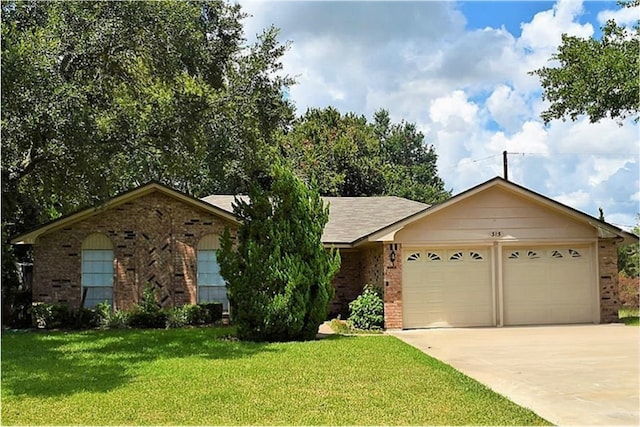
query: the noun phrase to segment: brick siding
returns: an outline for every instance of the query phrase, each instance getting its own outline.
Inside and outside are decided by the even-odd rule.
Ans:
[[[619,320],[618,312],[620,304],[618,293],[618,283],[617,248],[615,240],[611,239],[601,239],[598,243],[598,256],[600,311],[600,323],[613,323]]]
[[[401,244],[397,243],[384,243],[383,249],[384,281],[384,305],[385,329],[401,329],[403,325],[402,283],[402,267]],[[391,263],[391,251],[395,252],[395,262]]]
[[[362,255],[360,251],[352,250],[340,250],[341,262],[341,267],[334,277],[332,282],[335,292],[334,297],[329,307],[329,317],[333,318],[339,315],[344,319],[348,318],[349,312],[348,304],[356,298],[362,290],[363,285],[362,276]]]
[[[149,283],[155,287],[157,297],[163,306],[176,306],[196,302],[196,250],[199,239],[208,234],[221,234],[226,226],[234,228],[234,224],[203,210],[198,209],[161,193],[155,192],[112,208],[62,229],[40,236],[34,246],[33,300],[51,303],[66,303],[73,307],[79,307],[81,302],[81,248],[83,240],[92,233],[103,233],[112,241],[114,250],[114,308],[129,309],[139,301],[145,285]]]

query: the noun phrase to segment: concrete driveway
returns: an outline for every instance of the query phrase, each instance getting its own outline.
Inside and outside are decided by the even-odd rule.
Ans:
[[[602,325],[541,326],[533,327],[465,328],[393,331],[388,333],[461,371],[522,406],[527,407],[554,424],[563,425],[640,425],[640,348],[640,328],[614,324]]]

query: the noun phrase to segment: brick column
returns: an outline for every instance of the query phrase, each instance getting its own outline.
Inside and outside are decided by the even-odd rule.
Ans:
[[[598,243],[599,290],[600,306],[600,323],[613,323],[619,320],[618,313],[619,307],[618,284],[617,251],[616,241],[612,239],[601,239]]]
[[[401,329],[403,326],[403,317],[402,312],[403,308],[402,301],[402,263],[401,244],[395,243],[384,243],[383,248],[384,282],[384,305],[385,329]],[[391,263],[391,251],[395,252],[395,262]]]

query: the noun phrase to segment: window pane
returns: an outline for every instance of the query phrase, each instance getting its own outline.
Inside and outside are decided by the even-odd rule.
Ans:
[[[229,304],[227,296],[225,283],[220,273],[219,265],[217,261],[217,254],[215,250],[198,250],[197,257],[197,268],[198,300],[199,303],[214,302],[219,302],[223,303],[223,311],[229,311]]]
[[[223,304],[223,311],[228,312],[229,308],[229,303],[225,286],[199,286],[198,291],[198,303],[219,302]]]
[[[86,308],[91,308],[96,306],[96,305],[105,301],[111,305],[113,305],[112,287],[87,287],[86,290],[86,294],[84,306]]]
[[[83,250],[82,257],[82,286],[113,286],[113,250]]]

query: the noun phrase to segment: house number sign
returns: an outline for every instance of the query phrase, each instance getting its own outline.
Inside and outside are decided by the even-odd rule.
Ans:
[[[502,236],[502,232],[500,231],[491,231],[490,236],[493,237],[500,237]]]

